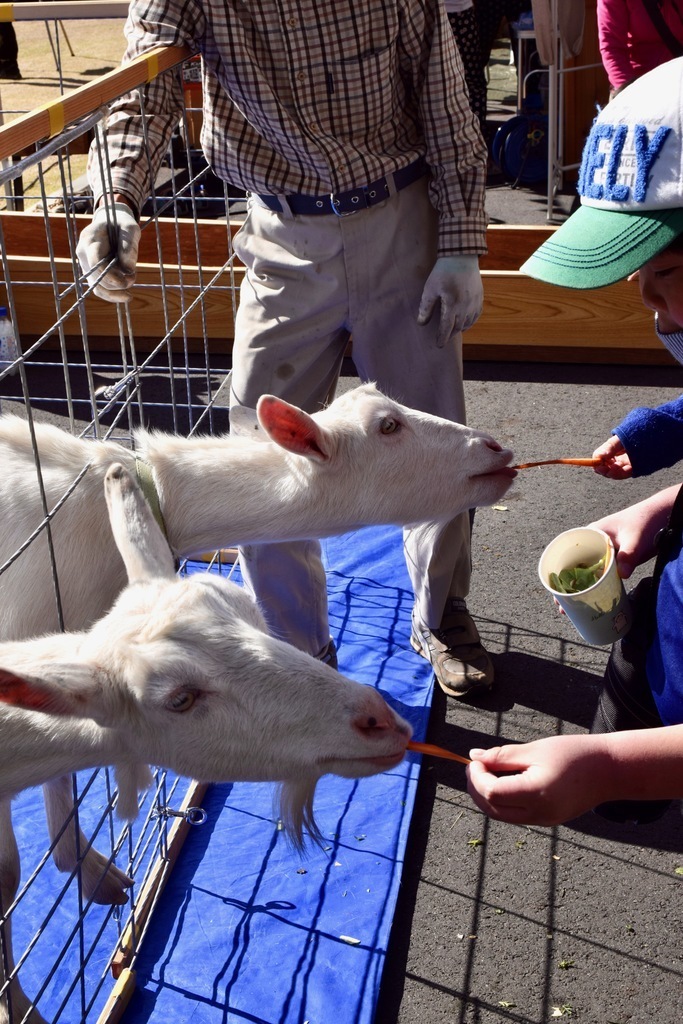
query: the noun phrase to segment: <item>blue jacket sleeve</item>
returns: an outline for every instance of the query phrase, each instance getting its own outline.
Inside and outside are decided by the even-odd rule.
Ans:
[[[631,411],[613,431],[619,438],[630,459],[634,477],[645,476],[664,468],[671,467],[683,458],[683,396],[655,408],[639,407]]]

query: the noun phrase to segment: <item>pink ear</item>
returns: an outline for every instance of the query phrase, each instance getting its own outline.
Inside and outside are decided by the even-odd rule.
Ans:
[[[19,676],[7,670],[0,668],[0,702],[12,705],[25,710],[30,710],[59,715],[73,715],[75,711],[73,700],[66,699],[52,688],[32,679]]]
[[[313,418],[302,410],[282,400],[270,395],[264,395],[259,400],[257,406],[258,419],[270,438],[286,450],[319,461],[327,461],[330,457],[325,435]]]

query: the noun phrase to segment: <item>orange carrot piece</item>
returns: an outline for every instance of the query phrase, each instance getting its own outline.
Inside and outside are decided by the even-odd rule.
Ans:
[[[599,457],[592,457],[588,458],[563,458],[518,464],[510,467],[514,469],[523,469],[546,465],[557,464],[594,467],[600,464],[603,460]]]
[[[464,764],[469,764],[472,760],[447,750],[439,746],[432,744],[413,741],[409,741],[407,745],[408,750],[420,753],[457,761]]]

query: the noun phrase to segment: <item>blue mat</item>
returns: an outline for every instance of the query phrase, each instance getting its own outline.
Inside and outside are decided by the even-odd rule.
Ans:
[[[196,1024],[245,1021],[261,1024],[365,1024],[373,1019],[400,880],[420,761],[411,754],[394,771],[356,782],[327,776],[318,784],[314,810],[324,838],[323,850],[312,844],[303,857],[293,852],[274,820],[273,785],[244,783],[211,787],[204,801],[208,823],[191,831],[150,926],[137,961],[137,990],[123,1018],[124,1024],[173,1021]],[[432,675],[429,666],[409,649],[412,592],[403,559],[401,532],[392,528],[372,528],[324,542],[332,629],[338,647],[340,669],[352,678],[376,686],[397,711],[413,724],[416,739],[424,739],[431,700]]]

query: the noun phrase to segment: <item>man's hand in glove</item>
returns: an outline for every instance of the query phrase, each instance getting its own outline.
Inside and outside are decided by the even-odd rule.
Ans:
[[[463,255],[452,257],[442,257],[437,260],[425,284],[421,300],[417,319],[419,324],[424,325],[430,320],[438,301],[440,305],[440,317],[437,338],[437,346],[442,348],[455,332],[466,330],[473,325],[481,314],[483,302],[483,288],[477,255]]]
[[[77,246],[77,255],[82,269],[91,284],[97,280],[94,290],[95,295],[110,302],[130,302],[134,285],[140,235],[140,228],[130,207],[124,201],[99,206],[94,215],[91,224],[82,231]],[[111,266],[104,271],[113,259]]]

